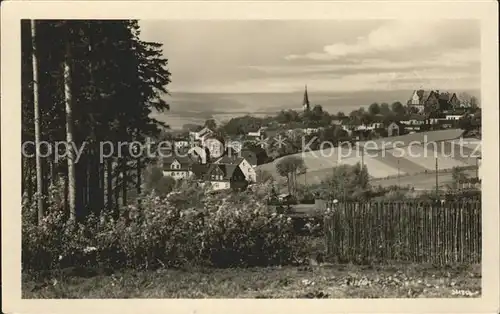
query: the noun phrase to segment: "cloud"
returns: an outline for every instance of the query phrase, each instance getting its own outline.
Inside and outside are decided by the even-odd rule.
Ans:
[[[475,88],[479,85],[480,69],[480,23],[473,20],[424,20],[353,20],[253,21],[141,21],[143,39],[164,43],[163,52],[169,60],[169,68],[172,73],[172,83],[169,87],[169,91],[214,92],[273,92],[302,91],[305,83],[313,91],[327,91],[389,89],[413,89],[421,86],[439,89]]]
[[[375,29],[365,36],[361,36],[357,38],[352,42],[340,42],[324,46],[323,51],[317,52],[311,52],[304,54],[292,54],[285,57],[286,60],[308,59],[315,60],[336,60],[346,57],[356,57],[380,54],[386,52],[400,52],[415,49],[422,50],[442,47],[455,48],[463,48],[478,43],[477,28],[468,26],[475,23],[465,22],[459,25],[460,21],[422,21],[409,19],[411,20],[399,20],[389,22]],[[457,32],[457,28],[463,29],[463,32]]]

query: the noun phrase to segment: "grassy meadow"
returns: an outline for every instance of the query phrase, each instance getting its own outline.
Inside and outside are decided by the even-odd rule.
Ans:
[[[413,183],[417,174],[419,179],[419,188],[423,189],[435,187],[435,162],[438,158],[438,172],[446,172],[455,167],[468,167],[477,165],[475,156],[480,154],[480,141],[476,139],[464,139],[462,143],[454,138],[460,134],[460,130],[430,131],[420,135],[412,134],[390,138],[391,142],[400,141],[404,143],[395,148],[380,150],[371,149],[366,151],[364,157],[359,150],[337,147],[329,148],[319,151],[312,151],[294,154],[303,159],[308,172],[298,176],[298,182],[306,184],[319,183],[330,175],[333,167],[344,164],[349,165],[363,162],[367,167],[372,182],[384,182],[384,184],[394,183],[398,174],[402,177],[409,176],[413,178],[407,183]],[[273,175],[278,182],[284,180],[276,173],[276,165],[284,156],[269,163],[258,166],[260,170],[268,172]],[[428,141],[437,141],[437,145],[425,144],[417,144],[407,145],[412,141],[422,141],[424,134],[428,136]],[[450,173],[440,173],[440,184],[448,184],[452,182]],[[368,147],[383,147],[382,142],[377,144],[375,140],[375,144]],[[475,175],[475,171],[468,171],[467,174]],[[405,183],[405,179],[401,179],[401,184]],[[392,179],[383,180],[389,177]]]
[[[196,270],[170,269],[162,269],[142,272],[130,271],[108,275],[101,275],[89,278],[75,277],[55,277],[45,282],[38,282],[27,276],[23,277],[23,298],[242,298],[430,298],[481,297],[481,270],[479,265],[456,267],[435,268],[431,265],[398,264],[382,266],[331,265],[312,266],[314,267],[276,267],[236,269],[200,269]]]

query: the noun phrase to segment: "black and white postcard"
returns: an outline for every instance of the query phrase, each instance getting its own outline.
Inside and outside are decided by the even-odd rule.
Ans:
[[[495,313],[499,312],[498,91],[498,3],[491,1],[434,2],[414,1],[296,1],[219,1],[111,2],[8,1],[2,3],[1,158],[3,313],[66,313],[70,312],[289,313],[376,312]]]

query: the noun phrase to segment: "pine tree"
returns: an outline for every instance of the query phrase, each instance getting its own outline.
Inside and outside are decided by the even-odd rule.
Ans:
[[[38,92],[39,86],[37,48],[36,23],[34,19],[31,23],[32,57],[33,75],[33,104],[35,137],[36,165],[36,176],[38,199],[38,221],[40,224],[44,216],[45,206],[44,201],[42,197],[44,188],[42,162],[39,149],[41,141],[40,119],[39,96]]]
[[[167,60],[162,55],[161,44],[140,41],[140,31],[137,21],[81,21],[77,20],[65,21],[48,20],[37,22],[39,73],[39,94],[41,139],[51,141],[72,141],[78,149],[85,145],[82,155],[76,164],[69,160],[75,157],[73,151],[69,158],[49,162],[51,171],[45,171],[50,182],[59,181],[53,176],[60,176],[68,190],[66,195],[72,215],[84,217],[90,210],[98,215],[102,208],[117,210],[120,196],[123,204],[127,204],[128,188],[134,188],[140,193],[142,168],[151,160],[147,157],[133,157],[127,152],[129,143],[133,141],[143,142],[146,138],[157,136],[166,125],[150,117],[153,111],[169,110],[169,106],[162,98],[170,81],[170,74],[167,68]],[[31,46],[26,44],[30,29],[23,25],[23,141],[34,138],[33,88],[29,63]],[[111,142],[114,152],[108,157],[104,157],[101,165],[100,146],[104,142]],[[30,159],[24,158],[23,170],[28,175],[32,169]],[[29,175],[22,187],[29,192],[31,179]],[[117,151],[120,143],[124,143],[121,155]],[[135,186],[131,184],[135,179]]]

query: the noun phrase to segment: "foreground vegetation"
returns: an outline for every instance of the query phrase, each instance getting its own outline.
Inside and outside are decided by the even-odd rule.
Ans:
[[[231,193],[213,194],[201,188],[194,182],[185,182],[184,186],[164,197],[149,195],[139,197],[136,204],[121,209],[119,217],[104,213],[99,216],[90,216],[85,222],[77,223],[71,220],[66,220],[62,211],[58,210],[57,206],[50,205],[48,214],[38,225],[36,217],[36,203],[23,205],[22,267],[25,272],[35,272],[79,266],[106,267],[113,269],[154,269],[160,267],[199,266],[222,267],[240,267],[282,265],[294,263],[303,258],[305,245],[296,235],[291,219],[277,212],[266,204],[266,196],[268,192],[263,185],[258,190],[241,193]]]
[[[431,265],[398,264],[387,266],[328,265],[313,267],[298,267],[288,266],[284,267],[213,269],[159,269],[155,271],[128,271],[88,278],[73,276],[55,276],[51,279],[37,280],[27,275],[23,276],[23,298],[415,298],[481,297],[481,273],[479,265],[460,267],[435,268]]]

